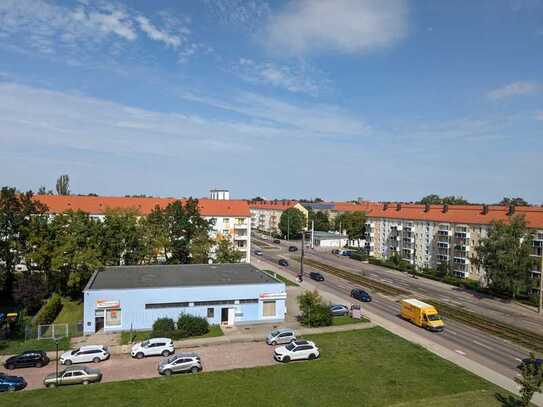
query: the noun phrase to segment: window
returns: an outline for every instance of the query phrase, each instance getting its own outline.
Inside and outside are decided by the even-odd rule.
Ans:
[[[106,325],[109,326],[120,326],[121,324],[121,310],[119,309],[107,309],[106,312]]]
[[[214,308],[207,308],[207,318],[214,318]]]
[[[264,301],[263,304],[263,317],[274,317],[276,314],[276,301]]]
[[[240,302],[238,303],[243,304],[258,303],[258,299],[254,298],[256,299],[242,299],[238,301]]]
[[[162,303],[146,304],[145,307],[147,309],[168,308],[171,308],[188,307],[190,303],[186,302],[175,302],[171,303]]]
[[[202,301],[194,302],[194,306],[203,306],[222,305],[228,305],[235,304],[235,301],[233,300],[220,300],[216,301]]]

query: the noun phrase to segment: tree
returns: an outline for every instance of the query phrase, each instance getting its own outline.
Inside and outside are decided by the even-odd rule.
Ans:
[[[537,361],[534,354],[530,353],[529,359],[523,362],[519,368],[521,375],[520,377],[515,377],[515,382],[521,386],[520,390],[521,400],[521,406],[529,406],[531,399],[536,392],[541,394],[541,387],[543,376],[543,371],[540,365],[536,363]]]
[[[284,211],[281,215],[279,224],[279,228],[282,235],[289,238],[294,237],[299,237],[306,226],[306,219],[304,214],[300,210],[291,207]]]
[[[361,211],[356,211],[354,212],[345,212],[338,215],[335,219],[335,229],[341,233],[346,232],[350,240],[356,240],[364,238],[365,234],[365,230],[366,216],[365,212]]]
[[[441,197],[436,194],[431,194],[424,197],[416,203],[420,204],[424,204],[437,205],[441,204],[456,205],[464,205],[469,203],[461,196],[447,196]]]
[[[56,191],[58,195],[70,195],[69,178],[70,177],[66,174],[60,176],[57,180],[56,185]]]
[[[106,265],[131,265],[140,264],[143,260],[145,256],[145,249],[143,227],[139,220],[139,212],[134,209],[118,209],[108,209],[105,214],[104,220],[102,224],[101,242],[102,254],[102,262]]]
[[[307,290],[300,294],[297,298],[299,306],[301,312],[302,324],[306,326],[328,326],[332,324],[332,316],[328,306],[324,304],[317,290],[311,291]]]
[[[209,262],[211,249],[213,245],[213,242],[210,237],[208,231],[205,230],[201,230],[192,238],[190,244],[189,248],[190,256],[190,262],[194,264],[205,264]]]
[[[46,190],[46,187],[42,185],[42,186],[39,187],[37,194],[40,195],[54,195],[53,191],[51,190]]]
[[[32,192],[22,193],[17,193],[15,188],[3,187],[0,192],[0,285],[1,299],[8,300],[12,298],[12,291],[13,287],[15,266],[25,260],[25,251],[29,234],[29,228],[33,214],[42,214],[46,212],[46,207],[32,199]]]
[[[312,220],[314,223],[314,229],[317,231],[329,231],[331,228],[328,212],[324,211],[318,211],[316,212],[310,209],[308,212],[308,227],[311,227]]]
[[[215,263],[239,263],[244,256],[240,251],[235,248],[231,241],[227,238],[222,237],[217,239],[217,245],[215,253]]]
[[[43,300],[48,294],[46,283],[41,273],[25,272],[17,278],[13,293],[13,297],[16,303],[17,304],[23,306],[29,314],[32,315],[40,309]]]
[[[529,204],[527,201],[520,197],[505,197],[500,201],[499,205],[512,206],[529,206]]]
[[[168,255],[169,237],[164,226],[165,221],[164,216],[164,211],[157,205],[148,215],[140,220],[140,222],[142,229],[142,236],[144,248],[144,262],[149,263],[158,263],[159,257]]]
[[[486,238],[480,240],[476,250],[477,255],[472,258],[472,263],[484,268],[487,282],[489,287],[497,292],[510,294],[514,298],[522,291],[527,290],[530,286],[530,278],[533,261],[531,256],[532,248],[532,233],[528,228],[524,216],[512,216],[508,223],[501,221],[493,223]]]

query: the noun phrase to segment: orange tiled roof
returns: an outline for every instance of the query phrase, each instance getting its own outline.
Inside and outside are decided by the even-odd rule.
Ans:
[[[178,199],[172,198],[137,197],[81,196],[35,195],[34,199],[44,204],[49,208],[49,212],[54,214],[63,212],[69,210],[80,210],[87,213],[95,215],[104,214],[107,209],[121,208],[126,209],[136,209],[140,214],[145,215],[151,212],[157,205],[162,208]],[[205,198],[199,200],[199,208],[202,216],[227,216],[250,217],[250,212],[249,207],[246,201],[242,200],[213,200]],[[185,203],[186,199],[179,199],[181,201]]]
[[[283,211],[296,205],[298,202],[294,200],[278,200],[274,201],[246,201],[251,209],[266,209]]]

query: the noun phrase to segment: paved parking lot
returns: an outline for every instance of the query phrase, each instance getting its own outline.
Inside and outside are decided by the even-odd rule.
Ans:
[[[262,342],[252,342],[248,343],[237,343],[191,348],[176,349],[185,352],[193,351],[201,354],[204,371],[214,371],[270,365],[275,363],[272,356],[273,348]],[[114,355],[109,360],[96,364],[89,363],[85,365],[99,368],[103,374],[103,381],[105,382],[158,377],[157,366],[162,357],[151,357],[140,360],[133,359],[128,355]],[[12,374],[22,376],[28,381],[28,389],[44,388],[42,382],[45,375],[55,371],[55,363],[53,362],[42,368],[30,368],[18,369],[8,372]],[[59,365],[59,371],[65,366]]]

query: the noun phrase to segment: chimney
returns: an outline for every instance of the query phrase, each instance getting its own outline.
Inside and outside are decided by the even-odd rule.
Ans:
[[[515,207],[514,205],[510,205],[508,208],[508,216],[510,216],[514,215],[515,211]]]
[[[443,211],[441,212],[446,213],[447,213],[449,208],[449,205],[448,204],[444,204],[443,207]]]
[[[424,212],[429,212],[430,210],[430,204],[426,203],[428,204],[425,204]]]
[[[401,209],[401,203],[397,203],[396,207],[396,211],[400,211]]]
[[[384,203],[383,209],[386,210],[388,209],[389,204],[388,203]]]
[[[489,209],[487,204],[483,204],[482,209],[482,214],[484,215],[488,214],[489,210]]]

